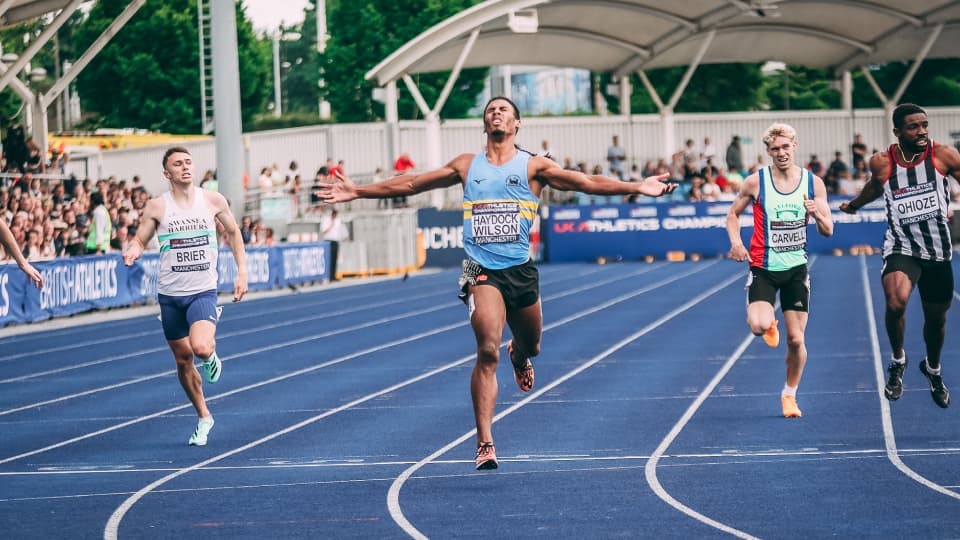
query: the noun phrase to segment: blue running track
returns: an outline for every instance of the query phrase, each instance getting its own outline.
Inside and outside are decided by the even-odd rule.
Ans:
[[[541,266],[545,326],[534,391],[526,395],[515,386],[508,362],[501,362],[495,435],[500,469],[474,471],[475,434],[469,389],[475,343],[464,306],[457,300],[453,270],[227,304],[217,336],[224,376],[204,389],[217,422],[205,447],[186,446],[197,420],[176,379],[174,364],[155,315],[0,337],[0,519],[5,539],[520,538],[959,538],[960,527],[960,404],[943,411],[934,405],[918,365],[923,357],[920,302],[915,293],[908,308],[906,389],[900,401],[889,403],[881,393],[890,352],[884,329],[879,256],[818,256],[810,261],[813,293],[807,343],[809,358],[798,399],[804,418],[784,419],[779,412],[786,345],[773,350],[749,333],[744,320],[746,266],[723,260],[677,263],[562,264]],[[950,312],[943,359],[945,383],[960,393],[960,312]]]

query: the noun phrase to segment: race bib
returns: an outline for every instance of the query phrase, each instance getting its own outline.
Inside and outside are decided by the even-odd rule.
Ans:
[[[928,182],[914,186],[907,186],[892,192],[892,210],[894,219],[902,226],[938,218],[941,212],[934,183]]]
[[[517,242],[520,238],[520,206],[518,201],[504,201],[500,202],[492,202],[476,203],[472,205],[471,227],[474,244],[503,243]]]
[[[771,250],[777,252],[788,252],[805,250],[806,236],[806,224],[805,220],[793,220],[789,221],[770,221],[770,234],[768,240],[768,245]]]

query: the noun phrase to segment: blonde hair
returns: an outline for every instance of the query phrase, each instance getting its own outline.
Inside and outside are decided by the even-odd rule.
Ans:
[[[793,142],[796,142],[797,134],[795,129],[790,125],[783,123],[775,123],[768,127],[763,136],[762,140],[767,147],[776,137],[785,137],[789,139]]]

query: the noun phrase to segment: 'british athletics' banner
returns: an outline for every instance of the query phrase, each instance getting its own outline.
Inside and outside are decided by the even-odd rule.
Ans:
[[[0,264],[0,327],[13,323],[30,323],[92,310],[120,307],[155,301],[159,253],[150,252],[145,254],[130,267],[125,266],[119,253],[56,259],[49,261],[31,263],[43,274],[44,288],[39,290],[29,284],[26,277],[15,264]],[[288,244],[266,248],[246,248],[249,290],[264,290],[329,279],[330,255],[327,242],[316,243]],[[231,250],[220,250],[218,265],[218,290],[222,292],[232,291],[237,269]]]

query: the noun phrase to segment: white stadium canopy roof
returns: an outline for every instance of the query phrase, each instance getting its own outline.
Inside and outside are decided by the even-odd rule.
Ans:
[[[705,63],[756,62],[775,61],[842,71],[865,65],[915,59],[940,24],[944,25],[925,57],[955,57],[960,39],[960,1],[950,0],[556,0],[488,0],[443,21],[404,45],[366,74],[382,85],[408,74],[452,70],[474,31],[478,34],[461,67],[483,67],[507,64],[575,67],[621,75],[645,69]]]
[[[629,115],[630,74],[637,73],[661,113],[664,145],[673,140],[673,110],[696,68],[703,63],[777,62],[831,69],[841,82],[844,109],[852,109],[851,69],[859,68],[888,111],[895,106],[924,58],[960,57],[960,0],[487,0],[442,21],[399,48],[365,75],[383,88],[378,97],[385,103],[387,126],[397,125],[397,81],[403,81],[429,124],[427,165],[439,165],[439,114],[462,68],[525,65],[572,67],[613,74],[620,81],[621,113]],[[893,95],[886,96],[865,66],[909,60],[913,63]],[[670,97],[661,98],[645,76],[648,69],[687,65],[687,72]],[[451,70],[450,79],[434,105],[428,105],[410,75]],[[396,154],[396,127],[388,129],[388,149]],[[509,93],[509,82],[502,87]]]

